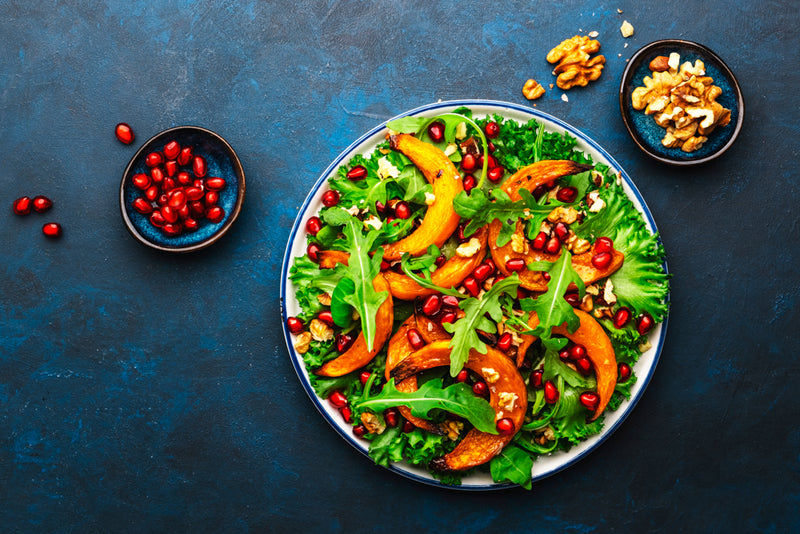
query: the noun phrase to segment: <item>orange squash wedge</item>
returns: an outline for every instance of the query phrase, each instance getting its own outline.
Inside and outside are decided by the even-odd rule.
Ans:
[[[318,252],[319,264],[321,268],[333,268],[340,263],[348,265],[349,255],[347,252],[335,250],[323,250]]]
[[[530,347],[539,337],[529,334],[523,334],[521,337],[522,341],[518,347],[517,354],[516,363],[517,369],[522,366],[527,351]],[[537,313],[533,311],[530,314],[527,324],[530,330],[535,329],[539,324],[539,319]]]
[[[463,471],[488,462],[502,450],[512,439],[522,426],[527,405],[527,392],[523,379],[512,361],[503,353],[488,346],[486,355],[471,349],[466,367],[483,377],[490,390],[490,404],[495,410],[497,419],[508,417],[514,422],[515,432],[509,435],[495,435],[471,429],[459,444],[449,453],[432,461],[430,467],[439,472]],[[414,352],[404,359],[392,370],[391,375],[397,380],[404,380],[418,373],[432,368],[450,365],[450,355],[449,340],[439,340],[431,343]]]
[[[579,163],[569,160],[541,160],[518,170],[502,184],[501,189],[508,194],[512,201],[521,200],[520,189],[526,189],[531,192],[539,186],[560,178],[591,170],[593,166]]]
[[[617,382],[617,363],[612,343],[600,324],[589,314],[576,308],[575,312],[580,319],[580,326],[573,334],[563,325],[552,329],[552,333],[566,337],[575,343],[583,345],[586,349],[587,356],[594,366],[597,385],[597,393],[600,398],[600,402],[591,419],[595,420],[604,410],[612,395]]]
[[[435,244],[440,247],[457,228],[460,218],[453,208],[453,201],[458,193],[464,190],[462,180],[455,166],[441,150],[410,135],[398,134],[390,137],[390,144],[392,148],[405,154],[420,170],[432,186],[435,199],[428,209],[421,224],[413,233],[398,241],[385,246],[383,258],[387,261],[394,261],[400,259],[403,253],[407,252],[413,256],[417,256],[425,252],[430,244]]]
[[[348,350],[336,358],[327,362],[314,372],[319,376],[334,377],[342,376],[358,369],[370,362],[381,350],[391,333],[393,322],[393,301],[390,293],[379,307],[376,317],[376,332],[374,337],[372,350],[369,350],[365,336],[362,331]],[[382,275],[378,274],[373,281],[373,286],[377,292],[388,291],[389,287]]]

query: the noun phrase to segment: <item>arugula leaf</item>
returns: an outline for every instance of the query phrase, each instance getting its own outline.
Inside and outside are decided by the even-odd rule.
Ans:
[[[493,481],[498,482],[509,482],[518,484],[527,489],[531,490],[533,459],[529,453],[513,445],[508,445],[496,456],[491,460],[490,469]]]
[[[296,259],[290,270],[289,278],[296,288],[296,297],[302,313],[297,316],[302,320],[306,320],[315,316],[322,307],[317,297],[324,293],[331,293],[343,277],[343,270],[338,266],[332,269],[320,269],[319,265],[310,260],[306,255]]]
[[[463,300],[459,306],[466,312],[464,317],[452,323],[444,323],[444,328],[453,335],[449,345],[451,349],[450,375],[454,377],[459,373],[469,358],[469,351],[473,348],[484,355],[487,351],[487,347],[477,334],[476,330],[480,330],[490,333],[496,333],[496,323],[500,321],[503,315],[501,299],[501,295],[515,295],[519,282],[519,277],[515,273],[496,283],[480,299],[471,297]]]
[[[346,298],[355,291],[355,284],[351,278],[343,278],[336,286],[331,294],[331,303],[330,308],[333,320],[336,325],[343,328],[349,327],[353,321],[352,306],[347,303]]]
[[[409,407],[413,415],[419,417],[428,417],[430,412],[435,409],[443,410],[467,419],[479,430],[488,433],[497,434],[495,419],[495,411],[485,399],[475,396],[470,386],[463,383],[455,383],[443,389],[442,384],[442,379],[432,379],[421,385],[417,391],[408,393],[398,391],[392,378],[377,395],[371,396],[366,395],[353,403],[354,409],[361,410],[368,409],[379,414],[385,409],[401,405]]]
[[[413,280],[420,286],[424,288],[432,289],[443,294],[451,295],[461,299],[465,296],[453,288],[447,288],[439,286],[433,283],[431,276],[434,269],[435,261],[441,253],[436,245],[430,245],[426,254],[415,258],[406,253],[401,256],[401,268],[406,275]]]

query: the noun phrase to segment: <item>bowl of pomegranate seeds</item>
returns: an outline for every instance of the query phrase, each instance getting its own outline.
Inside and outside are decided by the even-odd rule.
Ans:
[[[182,126],[166,130],[149,139],[135,154],[124,171],[120,188],[120,204],[123,220],[133,237],[147,246],[169,252],[188,252],[207,247],[222,237],[239,216],[245,192],[245,179],[241,162],[232,147],[219,135],[207,129],[194,126]]]

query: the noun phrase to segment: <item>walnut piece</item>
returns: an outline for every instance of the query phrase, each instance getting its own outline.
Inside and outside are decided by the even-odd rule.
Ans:
[[[556,65],[553,74],[557,75],[556,85],[563,90],[567,90],[575,86],[585,86],[591,81],[598,79],[604,67],[605,59],[604,55],[598,55],[592,58],[591,55],[599,51],[600,47],[599,41],[591,39],[587,36],[576,36],[563,41],[549,52],[546,57],[547,61]]]
[[[528,79],[525,83],[522,90],[524,96],[529,100],[534,100],[539,98],[545,94],[545,90],[536,80],[532,79]]]

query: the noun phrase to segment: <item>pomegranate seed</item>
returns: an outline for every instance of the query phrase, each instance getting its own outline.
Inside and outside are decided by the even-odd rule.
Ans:
[[[176,236],[181,234],[183,229],[181,223],[166,223],[161,229],[168,235],[172,237]]]
[[[144,215],[148,215],[153,212],[153,208],[151,204],[143,197],[137,197],[133,202],[133,208],[139,213]]]
[[[447,259],[446,255],[443,253],[438,256],[434,262],[437,267],[440,267],[446,263]]]
[[[305,326],[299,318],[295,317],[290,317],[286,319],[286,324],[289,330],[293,334],[297,334],[303,331]]]
[[[483,381],[476,381],[472,387],[473,393],[478,396],[485,396],[488,392],[488,385]]]
[[[626,307],[620,307],[615,313],[612,320],[613,324],[615,328],[620,329],[627,325],[631,318],[631,314],[630,310]]]
[[[498,136],[500,132],[500,128],[498,124],[494,121],[490,121],[485,125],[484,130],[488,138],[494,138]]]
[[[611,253],[607,252],[603,252],[593,255],[591,261],[592,265],[598,269],[606,269],[610,265],[612,258]]]
[[[584,375],[589,375],[592,371],[592,363],[586,356],[575,361],[575,365],[579,372]]]
[[[328,399],[333,406],[337,408],[342,408],[348,405],[347,397],[339,391],[337,390],[331,393]]]
[[[52,223],[47,223],[43,225],[42,230],[45,236],[52,238],[59,238],[62,234],[62,228],[59,223],[51,222]]]
[[[587,353],[585,346],[581,344],[574,344],[569,348],[569,352],[570,356],[573,360],[578,360],[578,359],[586,357]]]
[[[403,425],[403,429],[402,429],[404,433],[408,433],[411,432],[416,428],[414,424],[409,421],[406,420]]]
[[[368,172],[366,168],[362,165],[357,165],[349,170],[346,174],[347,178],[352,181],[359,181],[365,178]]]
[[[202,189],[192,186],[193,187],[188,187],[183,191],[186,197],[187,201],[195,201],[200,199],[204,197],[204,193]]]
[[[440,311],[442,303],[440,294],[435,294],[427,297],[423,304],[422,309],[424,314],[430,317],[434,316]]]
[[[168,193],[177,187],[177,185],[173,179],[174,178],[167,177],[165,179],[164,177],[162,184],[161,183],[161,188],[164,193]]]
[[[513,335],[509,332],[504,332],[499,338],[496,346],[499,350],[503,351],[507,351],[511,348],[513,340]]]
[[[205,206],[202,202],[198,201],[193,201],[188,203],[191,215],[196,218],[203,218],[205,215]]]
[[[456,377],[456,381],[460,383],[465,383],[468,381],[469,375],[468,371],[466,369],[462,369],[457,375]]]
[[[547,186],[543,184],[538,186],[533,189],[532,195],[537,201],[548,192],[548,190]]]
[[[190,184],[195,186],[204,191],[204,188],[194,184],[193,183],[191,176],[188,172],[184,171],[180,171],[182,172],[177,173],[176,178],[178,182],[182,185],[188,186]]]
[[[556,199],[561,202],[566,203],[572,203],[576,198],[578,192],[576,188],[571,186],[560,188],[556,194]]]
[[[350,333],[342,333],[337,336],[336,341],[337,348],[338,352],[343,353],[347,351],[353,343],[355,341],[355,337]]]
[[[322,202],[324,206],[328,207],[332,207],[337,205],[340,199],[340,195],[338,191],[334,190],[328,190],[323,194],[322,198]]]
[[[321,247],[316,243],[310,243],[307,248],[307,254],[313,262],[319,262],[319,252],[321,251]]]
[[[389,408],[384,412],[384,416],[386,423],[389,427],[397,427],[399,423],[399,412],[393,408]]]
[[[442,305],[447,307],[454,308],[459,308],[459,299],[452,295],[443,295],[442,298]]]
[[[318,315],[318,319],[329,326],[333,327],[334,325],[334,321],[331,312],[328,310],[323,310],[325,311],[321,311]]]
[[[362,424],[360,424],[354,427],[353,428],[353,434],[357,437],[361,438],[367,434],[367,430],[365,426]]]
[[[178,163],[174,160],[169,160],[165,162],[164,166],[167,176],[172,177],[176,175],[178,171]]]
[[[465,242],[467,239],[464,233],[466,227],[466,223],[462,223],[457,226],[456,232],[456,236],[457,240],[461,243]]]
[[[145,190],[150,187],[151,183],[151,177],[144,173],[138,173],[134,174],[131,180],[135,187],[141,190]]]
[[[384,272],[390,269],[391,268],[391,264],[388,262],[384,260],[382,260],[380,266],[380,271],[383,272]]]
[[[498,163],[496,158],[490,154],[481,154],[478,158],[478,167],[482,168],[485,162],[487,165],[487,169],[490,170],[498,167]]]
[[[53,203],[50,199],[45,196],[40,196],[33,197],[32,205],[35,212],[41,213],[46,211],[51,208]]]
[[[505,436],[509,436],[514,434],[516,430],[514,422],[509,418],[501,418],[496,423],[496,427],[499,434]]]
[[[549,404],[555,403],[558,399],[560,394],[557,388],[552,381],[549,380],[544,383],[544,395],[545,401]]]
[[[166,205],[168,201],[168,197],[166,194],[162,193],[163,194],[160,194],[156,200],[157,204],[162,207]]]
[[[399,201],[394,207],[394,212],[396,217],[400,219],[408,219],[411,215],[411,209],[408,203],[404,201]]]
[[[412,328],[408,330],[407,334],[407,338],[413,350],[418,350],[425,346],[425,342],[420,333],[417,329]]]
[[[21,216],[26,215],[30,213],[32,208],[32,202],[31,198],[27,196],[24,196],[17,199],[13,202],[12,208],[14,213]]]
[[[160,228],[162,227],[167,223],[160,211],[156,209],[151,215],[149,219],[150,223],[154,226]]]
[[[153,152],[148,154],[145,159],[145,163],[147,166],[152,168],[161,165],[164,161],[164,157],[162,153],[158,152]]]
[[[226,180],[220,177],[210,177],[206,179],[205,184],[206,188],[213,191],[218,191],[222,190],[226,185]]]
[[[579,402],[590,411],[594,411],[598,408],[600,400],[599,395],[593,392],[583,392],[579,397]]]
[[[189,206],[185,204],[178,209],[179,219],[184,220],[190,217],[191,213]]]
[[[524,270],[526,266],[525,260],[521,258],[512,258],[506,262],[506,269],[513,272],[518,272]]]
[[[342,416],[344,421],[349,424],[351,424],[353,420],[352,417],[352,410],[349,406],[345,406],[347,407],[344,407],[339,410]]]
[[[171,191],[168,198],[168,204],[171,208],[179,210],[185,206],[187,201],[187,197],[185,193],[182,189],[176,189]]]
[[[493,142],[491,141],[490,141],[487,143],[489,152],[494,153],[496,149],[496,148]]]
[[[156,167],[150,170],[150,174],[153,183],[157,184],[161,184],[164,179],[164,175],[163,171],[160,167]]]
[[[487,171],[487,177],[491,182],[496,183],[500,182],[504,174],[505,170],[502,166],[497,166],[492,168]]]
[[[556,254],[560,251],[561,247],[561,241],[555,235],[546,242],[544,250],[548,253],[552,254]]]
[[[557,237],[563,242],[568,238],[570,230],[568,225],[563,222],[558,222],[555,226],[554,231]]]
[[[476,178],[471,174],[466,174],[462,180],[464,190],[468,193],[474,188],[477,184]]]
[[[163,151],[164,156],[169,160],[175,160],[180,153],[181,149],[180,145],[177,141],[173,140],[165,144]]]
[[[571,306],[576,307],[580,305],[580,298],[578,293],[574,291],[569,291],[564,294],[564,298]]]
[[[620,363],[618,366],[618,382],[623,383],[630,379],[632,372],[631,368],[628,364],[624,363]]]
[[[223,208],[219,206],[213,206],[208,208],[205,215],[209,222],[214,223],[218,223],[222,221],[225,216],[225,212]]]
[[[610,238],[606,237],[600,237],[595,243],[594,247],[594,251],[596,254],[606,252],[610,253],[614,250],[613,246],[613,242]]]
[[[463,286],[472,297],[477,297],[480,292],[480,286],[475,278],[469,275],[463,282]]]
[[[457,313],[453,311],[447,311],[442,313],[439,319],[440,324],[454,323],[457,318]]]
[[[182,166],[188,165],[191,160],[192,160],[193,156],[193,148],[190,146],[184,146],[180,151],[176,159],[177,163]]]
[[[306,230],[308,234],[315,236],[322,228],[323,224],[320,218],[316,216],[312,216],[306,223]]]
[[[134,141],[135,137],[134,133],[132,129],[128,124],[123,122],[124,123],[118,123],[115,128],[115,135],[118,140],[122,143],[128,145]]]
[[[196,154],[192,160],[192,170],[195,177],[202,178],[207,174],[207,168],[206,161],[204,157]]]
[[[219,193],[215,191],[209,191],[205,193],[205,197],[204,201],[206,206],[210,207],[217,204],[219,200]]]
[[[560,359],[565,362],[569,361],[571,359],[570,357],[570,353],[568,349],[562,349],[558,354]]]
[[[548,237],[546,233],[540,231],[534,239],[532,243],[532,247],[536,250],[542,250],[547,242]]]
[[[161,212],[165,219],[167,223],[176,223],[179,217],[178,210],[172,207],[167,204],[161,208]]]
[[[521,287],[523,286],[518,286],[517,289],[517,300],[521,300],[526,298],[530,296],[530,291],[525,288]]]
[[[364,370],[360,373],[359,377],[360,383],[361,381],[362,386],[366,384],[370,377],[372,373],[369,371]]]
[[[436,121],[429,125],[427,131],[430,138],[436,143],[441,142],[444,138],[445,129],[444,125],[440,122]]]
[[[477,165],[477,161],[476,157],[472,154],[468,153],[463,156],[461,163],[461,168],[467,172],[471,172],[476,169]]]
[[[538,388],[542,387],[543,379],[543,369],[537,369],[532,372],[530,376],[530,383],[534,388]]]
[[[184,229],[191,232],[195,231],[199,228],[199,224],[196,220],[189,217],[183,217],[183,225]]]
[[[493,273],[494,269],[493,265],[490,265],[486,263],[482,263],[477,267],[473,270],[472,275],[480,282],[484,281]]]
[[[549,273],[545,271],[546,272],[542,272],[542,276],[545,281],[549,281],[551,278],[550,274]]]
[[[644,335],[648,333],[652,329],[654,325],[654,321],[651,315],[645,312],[639,316],[637,320],[637,330],[640,335]]]

